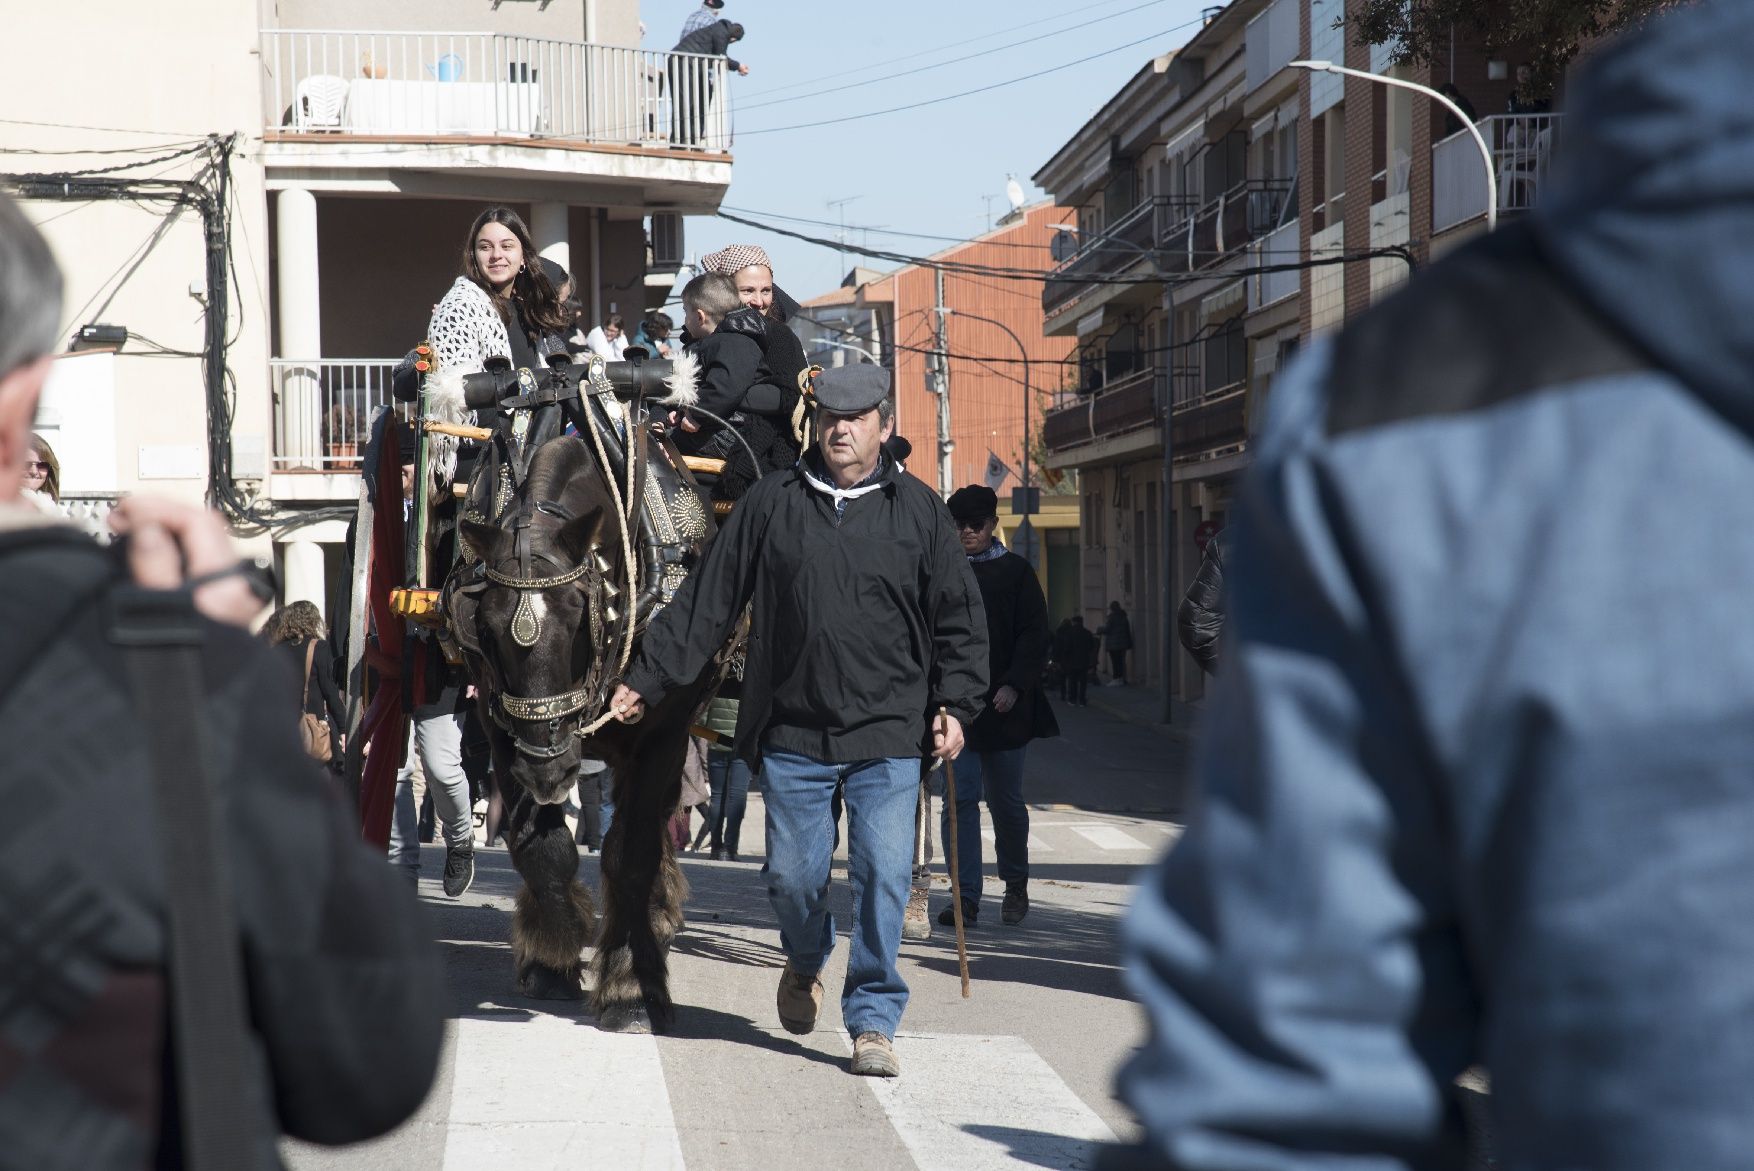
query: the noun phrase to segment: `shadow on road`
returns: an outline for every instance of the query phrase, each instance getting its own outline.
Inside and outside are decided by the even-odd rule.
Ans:
[[[1131,999],[1122,979],[1113,917],[1069,911],[1036,904],[1022,924],[1008,927],[999,923],[996,905],[988,908],[993,918],[966,930],[971,979],[978,982],[1009,983],[1078,992],[1119,999]],[[904,945],[904,953],[925,968],[953,976],[958,973],[954,929],[934,924],[931,940]]]
[[[961,1127],[965,1132],[1006,1147],[1011,1160],[1018,1163],[1064,1171],[1081,1171],[1095,1166],[1098,1150],[1097,1144],[1043,1132],[996,1125],[971,1124]]]

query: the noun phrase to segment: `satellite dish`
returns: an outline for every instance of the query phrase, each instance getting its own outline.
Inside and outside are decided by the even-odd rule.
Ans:
[[[1023,207],[1026,200],[1024,189],[1013,175],[1007,175],[1006,194],[1013,211],[1018,211]]]

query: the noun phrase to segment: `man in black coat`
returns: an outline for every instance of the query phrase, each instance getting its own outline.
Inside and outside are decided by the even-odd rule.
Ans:
[[[708,62],[684,56],[671,56],[668,67],[672,115],[672,144],[699,148],[704,145],[707,112],[714,90],[713,71]],[[728,57],[729,46],[743,39],[744,29],[740,23],[719,20],[689,32],[679,40],[671,53],[724,58],[728,69],[746,77],[750,67]]]
[[[1053,658],[1061,670],[1061,693],[1064,700],[1072,706],[1087,706],[1088,680],[1097,660],[1097,637],[1085,627],[1082,615],[1072,615],[1055,635]]]
[[[997,494],[990,488],[972,484],[953,493],[948,503],[964,553],[979,585],[987,621],[988,681],[987,707],[970,731],[968,742],[975,768],[965,766],[958,775],[955,827],[964,922],[978,923],[981,893],[981,845],[979,803],[984,793],[994,827],[997,870],[1006,887],[1001,909],[1003,923],[1014,926],[1027,914],[1029,816],[1022,792],[1026,746],[1032,738],[1058,736],[1059,728],[1040,683],[1049,654],[1050,636],[1045,598],[1030,564],[997,541]],[[954,908],[946,907],[939,916],[940,924],[954,924]],[[952,811],[946,804],[943,833],[949,841]]]
[[[59,518],[45,516],[19,495],[32,418],[56,340],[61,281],[46,244],[13,203],[0,196],[0,629],[0,735],[9,748],[0,793],[12,815],[7,848],[0,852],[0,1133],[7,1137],[1,1164],[54,1171],[187,1166],[191,1146],[240,1128],[247,1150],[224,1164],[245,1171],[278,1167],[278,1133],[325,1143],[353,1143],[388,1131],[420,1106],[438,1065],[447,992],[413,899],[359,841],[358,828],[297,740],[295,686],[271,651],[239,628],[255,611],[220,523],[206,511],[137,496],[119,505],[110,522],[128,537],[126,562]],[[209,973],[172,970],[168,912],[191,849],[203,850],[223,877],[209,885],[232,922],[218,939],[213,918],[179,918],[178,944],[201,940],[240,957],[245,1073],[223,1083],[239,1094],[241,1117],[196,1117],[181,1096],[213,1092],[213,1082],[187,1073],[180,1039],[198,1013],[172,1014],[172,999],[187,989],[208,1005],[225,1000],[200,990]],[[166,818],[149,747],[167,726],[155,722],[116,617],[148,605],[175,620],[180,638],[198,657],[196,693],[169,695],[169,704],[189,704],[202,743],[180,746],[202,765],[213,817]],[[199,1069],[221,1059],[201,1048]]]
[[[854,1046],[851,1072],[882,1077],[900,1073],[892,1044],[908,995],[896,965],[910,883],[920,759],[926,752],[953,759],[986,694],[986,621],[979,592],[944,505],[920,480],[897,471],[880,446],[894,428],[888,371],[861,364],[825,371],[817,380],[819,444],[792,469],[763,478],[744,496],[672,601],[651,623],[635,662],[611,700],[611,709],[626,720],[701,676],[748,605],[752,620],[733,750],[760,770],[767,796],[767,882],[787,960],[776,998],[781,1024],[798,1035],[813,1031],[824,994],[819,974],[836,941],[830,902],[834,793],[844,783],[855,915],[841,1012]]]

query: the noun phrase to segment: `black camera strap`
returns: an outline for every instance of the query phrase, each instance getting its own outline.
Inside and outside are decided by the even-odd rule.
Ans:
[[[258,1163],[255,1148],[264,1132],[257,1117],[259,1103],[251,1097],[250,1033],[244,1002],[239,936],[231,895],[228,845],[217,824],[222,804],[211,786],[204,731],[196,706],[204,692],[200,658],[204,633],[189,592],[147,590],[125,585],[110,590],[110,638],[122,648],[146,738],[157,809],[166,894],[170,1024],[182,1134],[182,1165],[195,1171],[231,1171]]]

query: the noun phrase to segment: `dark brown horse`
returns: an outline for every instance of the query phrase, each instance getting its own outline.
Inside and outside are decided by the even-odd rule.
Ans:
[[[622,671],[627,613],[634,604],[616,501],[596,454],[575,435],[541,443],[494,523],[463,520],[459,534],[474,559],[459,564],[446,588],[448,616],[476,684],[483,725],[490,731],[494,770],[509,808],[512,861],[524,881],[513,919],[512,940],[519,987],[528,995],[547,998],[581,997],[582,953],[593,939],[591,894],[578,879],[579,852],[561,814],[584,755],[600,758],[613,768],[615,816],[601,856],[604,915],[593,961],[593,999],[601,1027],[624,1031],[664,1030],[674,1018],[667,977],[667,948],[680,925],[686,886],[664,826],[677,804],[690,724],[712,680],[706,677],[668,697],[633,726],[611,721],[585,738],[579,733],[598,721],[609,686]]]

